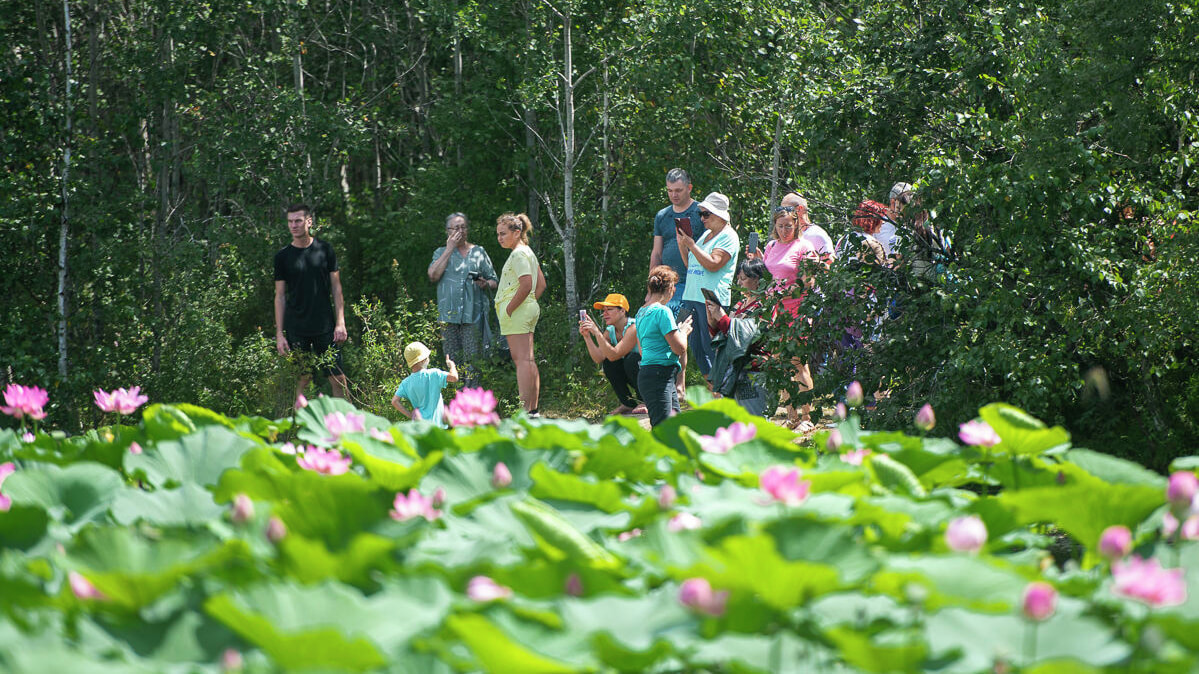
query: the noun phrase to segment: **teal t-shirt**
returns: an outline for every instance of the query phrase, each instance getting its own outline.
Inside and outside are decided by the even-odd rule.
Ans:
[[[665,306],[659,303],[644,305],[637,313],[635,318],[637,331],[637,336],[641,352],[641,365],[679,365],[679,358],[671,349],[666,340],[666,335],[678,329],[673,313]]]
[[[413,407],[420,411],[421,418],[443,428],[447,427],[444,421],[444,405],[441,395],[442,389],[446,386],[448,379],[448,373],[439,369],[427,368],[414,372],[403,380],[395,392],[395,396],[409,401]]]
[[[612,346],[616,346],[618,343],[614,326],[609,325],[606,326],[606,330],[609,342]],[[635,325],[636,318],[629,318],[625,327],[625,332]],[[632,352],[640,353],[640,345],[638,344],[633,348]]]
[[[729,306],[731,297],[730,288],[736,270],[740,243],[739,236],[731,225],[726,225],[720,232],[713,236],[709,230],[702,239],[697,241],[697,246],[707,254],[711,255],[716,250],[723,250],[731,254],[727,263],[715,272],[709,271],[702,266],[694,255],[690,255],[686,285],[682,299],[686,301],[704,302],[705,299],[700,289],[707,288],[716,294],[722,305]]]

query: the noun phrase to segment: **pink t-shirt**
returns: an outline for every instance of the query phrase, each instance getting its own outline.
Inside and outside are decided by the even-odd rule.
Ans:
[[[776,284],[783,288],[789,288],[796,282],[801,263],[804,258],[816,259],[816,251],[811,242],[803,238],[799,237],[785,244],[775,240],[768,243],[763,254],[763,261],[771,274]]]

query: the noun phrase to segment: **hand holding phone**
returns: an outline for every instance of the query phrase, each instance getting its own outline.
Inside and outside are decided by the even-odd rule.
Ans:
[[[580,322],[585,321],[588,317],[588,315],[585,309],[580,309],[578,313],[579,315],[579,320]]]
[[[718,306],[723,306],[720,301],[718,297],[711,289],[705,288],[701,288],[701,292],[705,298],[705,301],[715,304]]]
[[[746,250],[749,255],[755,254],[759,247],[759,234],[756,230],[750,232],[748,236]]]
[[[693,237],[692,223],[690,217],[684,216],[674,218],[676,230],[685,234],[689,237]]]

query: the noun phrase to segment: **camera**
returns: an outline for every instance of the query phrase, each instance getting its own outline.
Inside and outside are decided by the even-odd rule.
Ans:
[[[470,271],[472,272],[468,272],[468,278],[472,281],[474,281],[480,278],[480,273],[476,271]]]

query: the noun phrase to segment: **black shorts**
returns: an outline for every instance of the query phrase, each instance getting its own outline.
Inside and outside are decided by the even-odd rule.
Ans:
[[[311,336],[305,335],[285,335],[292,352],[302,352],[301,362],[303,367],[315,374],[322,374],[327,377],[344,374],[340,345],[334,343],[332,331],[318,335]]]

